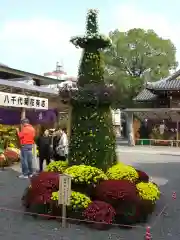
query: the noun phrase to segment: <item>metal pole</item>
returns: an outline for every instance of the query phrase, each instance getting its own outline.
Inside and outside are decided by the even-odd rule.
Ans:
[[[62,227],[65,228],[66,228],[66,206],[64,203],[62,206]]]
[[[179,144],[178,143],[179,137],[178,139],[179,129],[179,121],[177,121],[176,126],[177,130],[176,137],[176,146],[177,148]]]

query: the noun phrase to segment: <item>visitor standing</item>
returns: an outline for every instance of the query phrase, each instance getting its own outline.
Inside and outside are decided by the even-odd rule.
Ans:
[[[49,134],[49,132],[50,131],[46,130],[37,138],[37,145],[39,153],[39,167],[40,173],[43,169],[43,164],[45,159],[46,161],[47,166],[50,162],[51,156],[51,138]]]
[[[56,148],[56,152],[57,152],[59,156],[59,160],[61,161],[65,161],[67,159],[68,151],[68,140],[66,132],[66,129],[62,129],[61,131],[60,129],[60,134],[61,136],[57,147]]]
[[[60,160],[59,157],[60,157],[57,151],[57,147],[58,147],[61,136],[61,131],[62,133],[61,129],[58,128],[58,130],[57,128],[53,135],[53,157],[54,161],[59,161]]]
[[[35,130],[32,125],[29,124],[29,120],[27,119],[22,119],[21,122],[21,130],[19,131],[18,127],[17,129],[17,133],[20,141],[21,149],[21,161],[22,171],[22,175],[19,176],[19,178],[26,178],[31,177],[33,173],[33,169],[32,165],[33,157],[32,151],[34,142],[35,134]]]

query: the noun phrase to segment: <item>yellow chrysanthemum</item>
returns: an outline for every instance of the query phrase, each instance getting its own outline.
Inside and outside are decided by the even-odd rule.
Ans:
[[[158,187],[154,184],[150,182],[149,183],[141,182],[137,184],[136,183],[136,187],[138,191],[140,197],[144,200],[149,200],[154,202],[160,198],[160,191]]]
[[[45,171],[50,172],[55,172],[64,173],[64,172],[68,166],[68,163],[64,161],[54,161],[56,162],[51,162],[51,163],[47,165]]]
[[[93,183],[95,184],[99,182],[101,180],[107,180],[107,177],[103,171],[95,167],[93,167],[85,165],[76,165],[71,167],[70,167],[65,170],[65,173],[71,176],[73,181],[76,183],[84,183],[89,184]]]
[[[72,209],[76,210],[77,209],[82,209],[82,208],[84,209],[88,207],[88,206],[91,202],[90,198],[86,196],[86,195],[79,192],[72,191],[71,194],[70,203],[70,207],[71,205]],[[52,200],[57,201],[58,199],[58,192],[53,192],[51,198]]]
[[[108,179],[113,180],[128,180],[134,182],[139,178],[137,177],[139,177],[137,172],[133,167],[126,165],[122,163],[119,163],[115,165],[108,169],[107,173],[106,174],[108,178]]]

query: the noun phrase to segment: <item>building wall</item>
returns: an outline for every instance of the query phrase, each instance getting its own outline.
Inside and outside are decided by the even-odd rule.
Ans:
[[[173,108],[180,108],[180,98],[176,97],[172,97],[171,101],[170,102],[170,107]]]

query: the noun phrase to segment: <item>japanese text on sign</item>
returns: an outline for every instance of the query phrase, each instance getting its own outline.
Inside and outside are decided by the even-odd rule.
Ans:
[[[14,107],[25,108],[43,109],[48,109],[48,99],[44,98],[42,98],[31,96],[21,95],[17,94],[13,94],[2,92],[0,92],[0,106]]]
[[[71,189],[71,177],[67,175],[62,175],[64,174],[60,175],[59,180],[59,194],[58,203],[64,205],[70,205]]]

